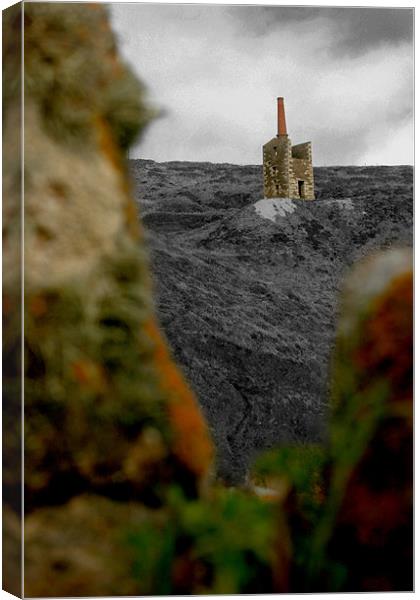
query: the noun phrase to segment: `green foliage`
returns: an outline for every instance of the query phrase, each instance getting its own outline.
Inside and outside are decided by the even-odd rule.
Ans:
[[[271,480],[281,478],[291,486],[302,499],[302,504],[308,508],[313,502],[314,496],[322,484],[322,469],[325,462],[326,450],[322,445],[304,445],[275,448],[260,455],[256,460],[252,469],[252,476],[256,483],[265,487],[270,487]]]
[[[145,595],[149,594],[164,595],[171,593],[171,567],[175,553],[175,530],[167,515],[156,515],[124,535],[124,541],[131,550],[132,556],[132,569],[133,577],[138,581],[139,589],[139,594]]]
[[[187,501],[179,489],[173,486],[169,493],[167,507],[154,521],[150,520],[127,535],[127,543],[131,546],[134,558],[134,569],[143,593],[159,594],[180,593],[223,593],[266,592],[272,589],[271,573],[275,557],[274,544],[276,537],[276,510],[271,504],[262,502],[257,497],[235,490],[215,489],[211,498]]]
[[[260,455],[256,460],[252,469],[252,477],[256,484],[264,487],[277,489],[283,493],[287,493],[292,497],[289,501],[289,517],[293,532],[293,557],[294,569],[299,571],[299,585],[303,585],[312,550],[312,535],[322,514],[326,491],[324,472],[328,458],[327,447],[319,445],[298,445],[300,446],[274,448]]]
[[[346,566],[328,557],[327,547],[336,525],[337,515],[346,492],[347,484],[351,475],[365,452],[385,412],[385,402],[388,396],[388,388],[382,381],[362,393],[356,393],[354,388],[346,387],[344,397],[337,398],[330,428],[330,442],[328,448],[327,461],[329,476],[327,494],[314,526],[308,546],[309,555],[305,568],[307,583],[307,590],[312,591],[318,577],[328,575],[328,590],[339,591],[347,575]],[[340,382],[340,371],[351,370],[351,366],[344,362],[337,366],[336,376]],[[351,373],[343,373],[343,381],[347,381],[352,377]]]
[[[327,460],[327,448],[320,445],[302,445],[300,446],[275,448],[259,456],[253,465],[252,476],[256,484],[265,487],[279,487],[293,492],[296,509],[312,528],[319,518],[322,504],[326,491],[323,471]]]

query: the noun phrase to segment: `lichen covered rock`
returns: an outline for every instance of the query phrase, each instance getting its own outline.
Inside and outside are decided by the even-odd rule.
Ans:
[[[123,152],[150,119],[151,112],[145,103],[142,88],[118,57],[104,8],[97,5],[48,5],[43,3],[25,6],[25,303],[26,425],[25,438],[26,500],[28,510],[37,505],[61,502],[84,490],[95,490],[114,497],[129,498],[134,495],[157,501],[159,485],[169,481],[179,469],[191,491],[196,488],[200,478],[207,472],[211,459],[211,445],[206,427],[194,397],[172,361],[158,328],[153,336],[149,331],[154,315],[146,252],[131,195]],[[186,405],[200,432],[201,453],[196,464],[179,449],[178,422],[174,414],[174,403]],[[176,390],[167,390],[160,382],[175,375],[179,379]],[[166,363],[162,367],[159,355],[165,347]],[[188,437],[190,431],[183,429],[182,436]]]
[[[148,510],[138,503],[127,503],[116,502],[104,497],[86,494],[75,497],[68,502],[58,506],[40,508],[27,516],[25,523],[25,588],[34,597],[59,596],[133,595],[141,593],[141,586],[136,579],[132,556],[126,540],[131,529],[141,526],[149,517]]]
[[[394,249],[373,256],[359,266],[348,280],[343,296],[343,316],[339,325],[333,385],[333,407],[331,441],[335,464],[331,474],[331,500],[337,502],[337,518],[327,551],[333,561],[341,566],[341,589],[348,591],[410,591],[413,585],[413,538],[413,288],[412,255],[410,249]]]
[[[333,367],[330,437],[323,474],[326,496],[315,527],[306,569],[307,575],[306,590],[355,591],[407,591],[412,589],[413,467],[413,413],[412,396],[413,322],[412,255],[409,249],[397,248],[373,255],[356,266],[347,279],[344,287]]]
[[[24,6],[25,86],[25,135],[24,274],[25,458],[26,566],[25,593],[31,595],[93,595],[141,592],[141,586],[131,578],[122,532],[130,527],[130,514],[145,515],[146,506],[160,507],[174,481],[187,497],[197,497],[212,462],[212,441],[196,400],[177,367],[156,321],[145,245],[130,187],[125,160],[126,148],[142,131],[154,113],[145,102],[143,88],[118,57],[106,10],[100,5],[35,3]],[[9,316],[5,348],[15,357],[8,383],[19,387],[19,315],[14,313],[20,294],[18,253],[21,231],[19,195],[21,179],[17,148],[5,169],[6,206],[4,220],[6,278],[4,282],[5,312]],[[19,85],[10,85],[5,96],[4,131],[10,135],[20,123]],[[8,73],[20,72],[18,54],[13,52],[19,15],[4,29]],[[11,469],[6,478],[10,490],[19,489],[19,471]],[[19,547],[19,534],[14,527],[10,533]]]

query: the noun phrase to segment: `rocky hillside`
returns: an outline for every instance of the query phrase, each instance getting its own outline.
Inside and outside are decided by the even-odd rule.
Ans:
[[[314,441],[322,437],[326,421],[327,381],[337,313],[337,294],[346,269],[357,259],[379,248],[412,244],[412,193],[413,175],[411,167],[332,167],[315,169],[316,201],[262,201],[261,167],[222,164],[173,162],[161,163],[145,160],[131,160],[131,169],[137,199],[148,237],[159,317],[176,357],[196,392],[211,426],[219,454],[219,472],[227,481],[238,482],[243,478],[248,463],[256,451],[276,443]]]

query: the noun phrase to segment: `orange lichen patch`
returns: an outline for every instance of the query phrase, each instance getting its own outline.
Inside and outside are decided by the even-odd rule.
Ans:
[[[195,397],[187,385],[182,375],[172,359],[158,326],[152,318],[146,323],[145,332],[155,342],[154,363],[158,373],[161,387],[166,394],[168,399],[167,411],[174,438],[173,445],[173,451],[179,460],[198,476],[204,475],[210,466],[213,456],[213,448],[207,426],[199,409]]]
[[[118,182],[120,189],[128,199],[127,204],[133,205],[130,194],[130,186],[125,173],[121,151],[112,134],[111,129],[105,120],[101,117],[96,117],[95,122],[98,135],[98,141],[100,149],[105,156],[112,164],[119,175],[119,180]],[[135,228],[138,229],[137,214],[136,212],[136,223]],[[133,228],[131,225],[130,232]]]
[[[122,76],[124,72],[124,69],[119,59],[118,58],[115,47],[111,47],[106,54],[106,56],[110,64],[112,71],[112,73],[115,77]]]
[[[139,224],[138,216],[136,207],[131,199],[128,199],[123,208],[126,221],[127,228],[130,235],[133,239],[137,240],[141,239],[141,230]]]
[[[84,45],[88,45],[91,40],[92,34],[91,36],[91,31],[85,24],[83,25],[79,25],[79,26],[75,31],[75,36],[77,36],[79,42],[83,44]]]
[[[413,278],[412,273],[407,273],[395,279],[381,297],[377,298],[364,325],[362,343],[357,349],[354,356],[355,361],[359,368],[367,374],[375,373],[384,377],[390,382],[394,391],[393,398],[399,400],[410,398],[412,391],[413,331]]]
[[[113,137],[109,127],[102,117],[96,116],[94,125],[97,132],[99,145],[102,152],[110,161],[118,172],[122,172],[122,163],[120,151]]]
[[[81,385],[95,392],[103,392],[106,386],[106,376],[102,366],[88,359],[83,359],[73,362],[71,365],[71,370],[73,378]]]

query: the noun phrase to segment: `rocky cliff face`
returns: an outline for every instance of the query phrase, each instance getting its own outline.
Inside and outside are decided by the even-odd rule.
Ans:
[[[336,167],[315,169],[317,199],[312,203],[289,200],[261,200],[262,167],[173,162],[161,164],[150,161],[131,161],[131,171],[136,187],[136,194],[148,235],[159,315],[175,354],[196,391],[212,428],[219,452],[219,472],[228,480],[239,481],[243,478],[249,458],[257,451],[274,443],[314,441],[322,436],[328,392],[329,363],[335,334],[338,292],[343,277],[352,263],[374,250],[396,244],[410,247],[412,240],[412,167]]]

